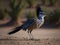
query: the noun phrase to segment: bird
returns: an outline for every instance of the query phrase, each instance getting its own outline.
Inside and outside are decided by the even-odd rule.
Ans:
[[[44,20],[45,14],[44,16],[43,12],[39,6],[36,11],[37,11],[37,18],[36,19],[32,18],[30,18],[23,24],[22,25],[15,28],[14,29],[14,30],[8,33],[10,35],[15,33],[21,30],[25,30],[24,31],[28,30],[28,32],[30,39],[33,39],[33,37],[31,33],[33,29],[39,28],[44,24]]]

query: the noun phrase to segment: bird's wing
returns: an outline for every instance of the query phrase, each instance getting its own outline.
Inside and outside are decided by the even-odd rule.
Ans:
[[[34,19],[28,19],[22,26],[22,28],[23,30],[31,25],[34,21]]]
[[[16,27],[13,31],[8,33],[9,35],[12,34],[16,33],[17,32],[22,29],[24,30],[25,29],[31,25],[34,21],[34,19],[28,19],[24,24],[18,27]]]

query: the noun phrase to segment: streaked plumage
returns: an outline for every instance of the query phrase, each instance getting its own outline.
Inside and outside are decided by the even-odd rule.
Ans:
[[[28,29],[28,33],[30,37],[31,38],[32,38],[31,35],[31,31],[36,28],[40,28],[43,24],[44,22],[44,18],[45,16],[41,10],[41,9],[38,8],[37,11],[37,18],[35,19],[32,18],[27,20],[24,24],[20,26],[15,28],[13,31],[8,33],[10,35],[15,33],[21,30],[21,29],[24,30]],[[39,10],[38,11],[38,9],[39,9]]]
[[[34,21],[34,19],[28,19],[24,24],[18,27],[17,27],[11,32],[8,34],[12,34],[17,32],[22,29],[25,30],[29,27],[30,27],[30,26]]]

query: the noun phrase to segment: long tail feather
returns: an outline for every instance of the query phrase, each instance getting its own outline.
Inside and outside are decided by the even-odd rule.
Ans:
[[[13,31],[8,33],[10,35],[15,33],[19,31],[20,29],[21,31],[21,27],[16,27],[14,31],[13,29]]]
[[[10,35],[15,33],[22,29],[24,30],[31,25],[34,21],[34,19],[28,19],[24,24],[20,26],[15,28],[15,30],[12,30],[14,31],[7,33]]]

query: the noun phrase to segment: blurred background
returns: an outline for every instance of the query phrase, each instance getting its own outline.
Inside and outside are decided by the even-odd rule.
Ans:
[[[60,45],[60,0],[0,0],[0,45]],[[40,6],[46,16],[45,18],[45,22],[44,23],[40,29],[34,29],[32,32],[32,36],[33,34],[34,39],[38,39],[37,41],[35,40],[31,40],[33,41],[30,40],[26,40],[29,39],[29,36],[27,32],[22,30],[17,33],[16,33],[12,35],[8,35],[9,32],[13,31],[16,26],[20,26],[21,25],[25,22],[26,22],[27,18],[36,18],[36,8],[37,4],[40,4]],[[19,40],[19,39],[23,39],[24,40]],[[15,39],[16,39],[18,40],[13,40]],[[11,38],[12,40],[10,40]]]
[[[9,26],[17,26],[23,24],[27,19],[28,18],[36,18],[36,8],[37,4],[40,4],[41,7],[44,12],[45,16],[46,14],[45,21],[45,22],[43,26],[41,27],[44,28],[59,28],[60,26],[60,0],[0,0],[0,27],[2,27],[6,26],[4,27]]]

